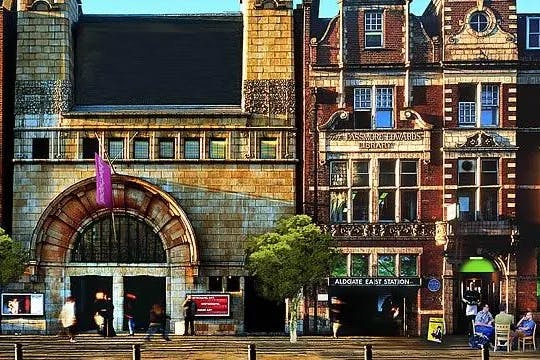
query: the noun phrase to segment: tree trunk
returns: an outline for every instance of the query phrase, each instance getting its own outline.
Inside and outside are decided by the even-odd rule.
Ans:
[[[301,297],[302,292],[299,292],[295,297],[291,299],[291,301],[289,311],[289,324],[290,342],[293,343],[297,342],[297,325],[298,307]]]

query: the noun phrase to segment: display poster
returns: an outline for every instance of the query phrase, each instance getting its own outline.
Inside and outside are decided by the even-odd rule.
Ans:
[[[428,327],[427,340],[430,341],[441,343],[442,341],[443,336],[445,332],[444,319],[442,318],[430,318]]]
[[[41,293],[2,293],[1,298],[2,316],[42,316],[44,313],[44,295]]]

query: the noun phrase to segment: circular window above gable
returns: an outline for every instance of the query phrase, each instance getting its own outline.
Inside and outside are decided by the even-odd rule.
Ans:
[[[477,11],[473,13],[472,13],[469,20],[470,27],[476,32],[481,33],[485,32],[488,28],[489,24],[489,18],[487,14],[485,12],[481,11]]]

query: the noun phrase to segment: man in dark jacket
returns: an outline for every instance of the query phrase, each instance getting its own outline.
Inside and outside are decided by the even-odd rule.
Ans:
[[[149,341],[153,334],[157,332],[161,332],[163,337],[167,341],[172,340],[168,336],[167,331],[166,320],[171,318],[166,315],[161,305],[159,304],[154,304],[151,309],[149,319],[149,325],[147,334],[144,340]]]
[[[194,324],[194,320],[197,310],[197,306],[190,295],[188,295],[182,305],[184,312],[184,323],[185,327],[183,335],[188,335],[188,328],[190,331],[191,335],[195,335]]]

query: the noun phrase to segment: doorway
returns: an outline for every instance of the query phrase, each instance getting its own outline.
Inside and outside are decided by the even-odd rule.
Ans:
[[[251,277],[245,277],[245,305],[244,309],[245,331],[248,333],[283,333],[285,329],[285,305],[283,301],[279,302],[273,301],[266,299],[257,293],[255,280]]]
[[[136,299],[132,304],[136,330],[145,330],[148,328],[149,320],[149,313],[152,305],[156,303],[161,305],[167,314],[171,315],[167,312],[166,305],[165,277],[143,276],[126,276],[123,278],[124,290],[124,295],[129,294],[135,295]],[[123,326],[123,330],[128,330],[127,318],[124,317]]]
[[[112,277],[100,276],[75,276],[70,277],[71,289],[71,294],[75,297],[76,303],[76,313],[78,330],[81,332],[96,330],[96,326],[93,317],[95,313],[94,304],[95,298],[95,294],[100,291],[105,293],[112,297]]]

